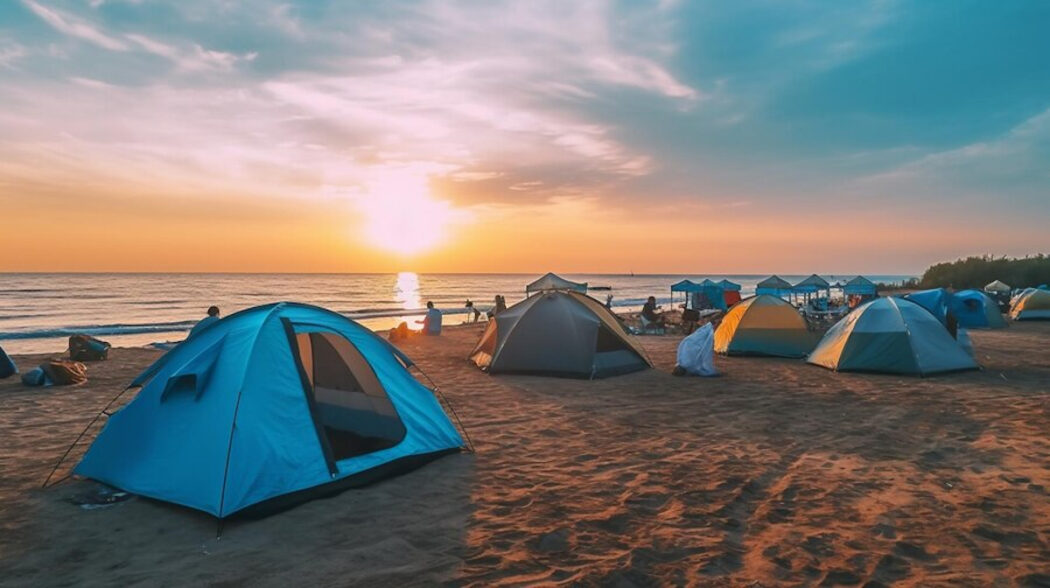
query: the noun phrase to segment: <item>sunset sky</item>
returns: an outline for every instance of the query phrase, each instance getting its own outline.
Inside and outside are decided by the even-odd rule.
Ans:
[[[915,273],[933,262],[984,253],[1019,255],[1050,249],[1050,2],[588,2],[305,2],[202,0],[4,0],[0,13],[0,271],[420,271],[765,273]]]

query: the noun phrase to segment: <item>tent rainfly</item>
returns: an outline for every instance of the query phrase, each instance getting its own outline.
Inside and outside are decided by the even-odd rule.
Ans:
[[[527,295],[538,292],[549,290],[569,290],[584,293],[587,291],[587,283],[580,283],[571,281],[563,278],[549,271],[548,273],[526,286],[526,291]]]

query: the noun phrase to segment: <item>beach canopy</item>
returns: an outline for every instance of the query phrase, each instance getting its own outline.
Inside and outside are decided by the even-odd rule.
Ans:
[[[728,307],[723,288],[717,283],[708,279],[704,279],[700,285],[700,295],[707,301],[711,308],[725,311]]]
[[[1050,319],[1050,291],[1038,289],[1028,289],[1017,301],[1012,304],[1009,315],[1012,319],[1017,321],[1026,320],[1045,320]]]
[[[549,290],[569,290],[586,293],[587,289],[587,283],[578,283],[563,278],[553,273],[549,272],[526,286],[526,290],[527,294]]]
[[[1009,292],[1013,289],[1008,285],[999,280],[995,280],[984,286],[984,290],[987,292],[993,292],[998,293]]]
[[[613,314],[598,301],[573,291],[548,291],[519,302],[489,321],[479,341],[469,357],[480,368],[491,373],[523,373],[563,377],[594,378],[609,377],[651,367],[643,352]]]
[[[848,295],[872,296],[877,294],[877,288],[875,284],[868,279],[862,276],[858,276],[846,282],[843,288],[844,295]]]
[[[715,333],[714,349],[718,353],[732,355],[758,355],[802,358],[813,349],[818,338],[808,330],[806,322],[794,306],[779,297],[763,294],[742,301],[730,309]]]
[[[808,358],[809,363],[838,371],[852,371],[923,375],[979,368],[973,359],[930,312],[912,301],[901,298],[887,297],[871,301],[860,306],[829,329]]]
[[[903,297],[923,307],[937,318],[941,323],[946,325],[948,313],[950,306],[951,294],[945,288],[935,288],[907,294]]]
[[[778,296],[792,292],[792,285],[788,282],[778,276],[774,275],[759,282],[756,286],[756,294],[770,294]]]
[[[816,274],[812,274],[812,275],[796,284],[793,289],[798,292],[810,293],[828,289],[830,288],[830,284],[824,279]]]
[[[971,289],[959,291],[951,295],[950,307],[952,314],[956,317],[959,326],[966,328],[987,328],[991,329],[1007,327],[1007,323],[1000,312],[998,304],[986,294],[978,290]]]
[[[112,416],[73,472],[136,494],[193,508],[221,517],[244,512],[264,513],[403,471],[463,447],[463,440],[430,390],[417,381],[407,369],[413,362],[389,343],[353,320],[322,308],[294,303],[278,303],[244,310],[217,321],[169,351],[130,384],[142,388],[135,398]]]
[[[725,290],[730,291],[741,291],[741,285],[730,281],[726,279],[723,279],[716,283]]]
[[[671,292],[698,292],[701,290],[701,286],[687,279],[684,279],[671,285]]]

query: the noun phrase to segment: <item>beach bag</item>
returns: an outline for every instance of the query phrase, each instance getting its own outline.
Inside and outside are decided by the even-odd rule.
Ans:
[[[714,376],[718,373],[714,365],[714,353],[713,349],[714,339],[714,328],[711,323],[707,323],[682,340],[677,351],[677,365],[688,374],[700,376]]]
[[[21,380],[23,385],[33,387],[38,387],[47,385],[45,373],[42,368],[38,367],[29,371],[22,375]]]
[[[0,350],[0,379],[4,379],[18,373],[17,367],[11,359],[1,347]]]
[[[55,385],[79,385],[87,382],[87,368],[82,363],[61,359],[52,359],[40,366],[46,376]]]
[[[111,345],[107,342],[95,338],[88,335],[76,334],[69,337],[69,356],[71,360],[78,361],[98,361],[107,359]]]

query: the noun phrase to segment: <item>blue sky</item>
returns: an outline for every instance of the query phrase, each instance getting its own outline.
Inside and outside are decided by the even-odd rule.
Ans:
[[[1048,249],[1050,216],[1050,3],[1040,2],[388,2],[380,3],[82,0],[15,0],[0,4],[0,200],[9,202],[69,203],[68,186],[144,220],[165,203],[190,201],[201,193],[235,204],[250,219],[276,202],[339,202],[348,220],[382,232],[394,222],[380,208],[424,209],[470,246],[483,238],[482,225],[518,227],[524,219],[541,219],[546,225],[522,228],[523,235],[547,237],[568,231],[567,215],[591,218],[590,244],[611,232],[660,233],[670,231],[653,242],[677,250],[723,246],[734,271],[915,271],[944,258],[983,253],[1020,254]],[[495,269],[514,256],[496,251],[472,268],[427,262],[443,269]],[[684,271],[695,260],[679,255],[656,262],[660,269]],[[443,235],[444,256],[462,259],[454,238]],[[820,261],[792,262],[832,243]],[[581,252],[576,269],[602,269]],[[592,259],[617,242],[596,243]],[[559,260],[553,251],[539,261],[544,268]]]

